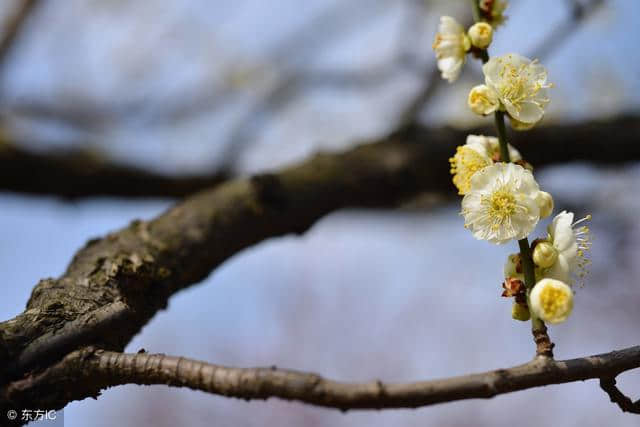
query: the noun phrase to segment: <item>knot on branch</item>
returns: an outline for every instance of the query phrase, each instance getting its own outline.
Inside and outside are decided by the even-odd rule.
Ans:
[[[552,343],[548,335],[546,326],[543,324],[542,326],[533,330],[532,332],[535,344],[536,344],[536,355],[542,357],[553,358],[553,351],[554,343]]]
[[[139,306],[144,303],[143,299],[149,299],[148,291],[150,284],[167,278],[171,274],[170,270],[163,268],[158,268],[154,258],[149,252],[122,252],[110,258],[102,257],[96,260],[95,267],[89,276],[97,283],[103,283],[108,287],[119,289],[120,294],[128,305],[135,307]]]

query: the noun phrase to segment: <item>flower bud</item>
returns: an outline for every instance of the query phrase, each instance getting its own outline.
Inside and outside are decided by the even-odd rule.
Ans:
[[[490,44],[492,40],[492,36],[493,30],[490,24],[483,22],[478,22],[471,27],[468,31],[468,35],[470,39],[472,45],[478,48],[483,49],[487,48]]]
[[[530,308],[539,318],[546,322],[554,324],[563,322],[567,319],[571,312],[573,307],[573,293],[570,287],[562,281],[546,278],[537,282],[530,294]]]
[[[556,248],[548,241],[544,241],[537,244],[534,249],[533,254],[533,260],[536,265],[543,268],[548,268],[554,265],[558,257],[558,253]]]
[[[530,313],[528,307],[525,305],[517,303],[512,304],[512,318],[515,320],[524,321],[528,321],[530,318]]]
[[[468,97],[468,105],[471,111],[479,115],[487,115],[496,111],[499,106],[499,101],[495,92],[485,85],[479,85],[472,88]]]
[[[554,202],[552,197],[549,193],[544,191],[540,191],[536,197],[536,202],[539,208],[540,212],[540,219],[545,218],[549,216],[553,211],[554,206]]]

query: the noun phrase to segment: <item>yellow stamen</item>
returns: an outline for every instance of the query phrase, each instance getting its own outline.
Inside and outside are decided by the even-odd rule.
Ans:
[[[465,194],[471,189],[471,178],[477,171],[491,164],[491,161],[481,155],[473,149],[467,146],[459,146],[456,150],[456,154],[449,161],[451,165],[451,169],[450,171],[453,175],[453,183],[458,188],[460,196]]]
[[[569,304],[568,304],[570,296],[561,290],[547,285],[540,293],[540,305],[546,318],[555,318],[563,315],[565,311],[569,308]]]

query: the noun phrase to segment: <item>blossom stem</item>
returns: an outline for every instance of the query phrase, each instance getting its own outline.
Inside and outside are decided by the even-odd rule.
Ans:
[[[483,63],[484,64],[488,62],[489,58],[489,57],[488,53],[486,49],[479,49],[478,52],[478,54]]]
[[[472,6],[473,16],[474,22],[480,22],[481,20],[479,2],[479,0],[471,0]]]
[[[471,0],[472,5],[473,17],[474,22],[477,23],[482,21],[479,0]],[[489,57],[487,49],[483,49],[473,48],[472,50],[475,56],[482,60],[483,64],[489,61]]]
[[[531,309],[531,325],[532,333],[536,347],[536,355],[546,357],[553,357],[552,349],[553,345],[547,333],[546,327],[543,321],[536,316]],[[536,282],[531,248],[526,237],[518,241],[520,252],[520,256],[524,275],[527,299]],[[501,160],[505,162],[510,162],[510,157],[506,137],[506,133],[504,117],[504,112],[495,111],[495,124],[497,131],[499,141]]]
[[[532,257],[531,249],[529,245],[528,239],[526,237],[518,241],[520,252],[525,281],[525,285],[528,291],[532,289],[535,284],[535,278],[534,267]]]
[[[495,125],[497,130],[499,142],[501,161],[508,163],[511,161],[507,143],[506,138],[506,134],[504,118],[504,112],[500,111],[495,111]]]
[[[547,333],[547,329],[543,321],[530,309],[531,319],[531,327],[534,340],[536,344],[536,355],[539,356],[553,358],[552,350],[554,346]],[[528,307],[532,307],[529,301],[529,295],[536,283],[535,278],[535,273],[531,248],[526,237],[518,241],[525,282]],[[494,115],[496,128],[499,142],[501,161],[507,163],[511,161],[506,138],[506,133],[504,117],[505,113],[501,111],[496,111]],[[472,0],[474,22],[480,22],[481,18],[479,4],[478,0]],[[482,49],[479,56],[484,64],[490,59],[487,50]]]

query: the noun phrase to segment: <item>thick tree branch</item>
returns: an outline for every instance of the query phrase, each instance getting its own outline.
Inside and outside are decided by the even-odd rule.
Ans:
[[[183,197],[221,182],[233,173],[226,171],[217,171],[208,175],[172,177],[143,170],[131,166],[115,164],[97,154],[80,150],[38,153],[19,148],[20,144],[0,143],[0,189],[35,194],[51,194],[73,199],[77,198],[103,195],[123,197]],[[517,134],[515,139],[533,164],[540,166],[556,161],[555,156],[561,156],[562,161],[581,160],[597,163],[616,163],[640,160],[640,152],[637,142],[640,131],[640,118],[636,115],[624,115],[608,120],[566,124],[553,124],[537,127],[530,131]],[[455,145],[462,144],[469,133],[494,134],[491,128],[457,129],[435,129],[413,124],[394,134],[400,139],[421,144],[425,160],[423,167],[437,167],[453,153]],[[449,194],[451,189],[448,173],[432,177],[431,191]],[[433,140],[450,147],[450,151],[442,150],[434,145]]]
[[[280,172],[227,182],[214,189],[197,194],[152,221],[135,221],[128,227],[105,238],[91,241],[78,252],[62,278],[42,280],[34,289],[26,311],[13,320],[0,324],[0,376],[14,376],[33,366],[45,365],[83,344],[95,344],[108,349],[120,350],[157,310],[163,308],[171,294],[202,279],[219,264],[242,249],[267,238],[293,232],[302,232],[327,213],[346,206],[393,206],[403,198],[434,187],[439,175],[448,174],[447,157],[452,147],[433,138],[431,150],[424,150],[424,145],[405,141],[393,137],[372,145],[365,145],[340,155],[319,155],[307,162]],[[123,303],[120,307],[127,315],[111,313],[109,317],[117,320],[108,329],[95,319],[95,311],[116,303]],[[433,155],[445,161],[431,168],[423,167]],[[95,322],[101,333],[75,333],[76,328],[91,330]]]
[[[98,396],[103,388],[125,384],[163,384],[200,390],[214,394],[250,400],[275,397],[343,410],[357,409],[413,408],[471,398],[489,398],[502,394],[542,386],[594,379],[614,377],[622,372],[640,367],[640,345],[618,351],[581,358],[560,361],[539,357],[525,364],[510,368],[443,379],[406,383],[384,383],[377,381],[362,383],[347,383],[326,379],[316,374],[268,367],[264,368],[232,368],[179,357],[172,357],[161,354],[126,354],[89,348],[76,351],[42,372],[12,383],[2,391],[4,400],[20,408],[33,400],[33,396],[51,396],[41,401],[48,408],[63,408],[69,401]],[[62,396],[54,391],[61,388],[66,391]],[[635,408],[632,404],[623,408],[629,411]],[[620,394],[613,381],[614,393]],[[600,380],[609,384],[610,380]]]

